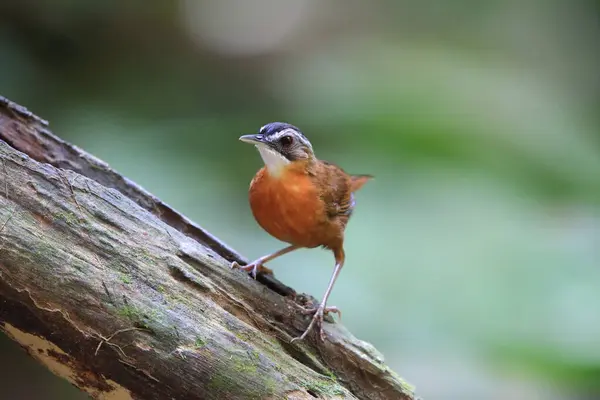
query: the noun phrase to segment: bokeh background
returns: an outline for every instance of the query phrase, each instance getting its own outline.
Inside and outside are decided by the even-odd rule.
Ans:
[[[371,173],[377,177],[358,194],[358,205],[347,232],[347,263],[329,301],[344,310],[344,323],[360,338],[375,344],[393,368],[415,386],[424,399],[600,399],[600,1],[577,0],[491,0],[487,1],[347,0],[234,0],[124,1],[58,0],[47,2],[3,0],[0,4],[0,93],[50,121],[52,131],[101,158],[252,259],[282,246],[256,226],[247,203],[247,186],[262,162],[256,150],[236,139],[275,119],[301,126],[321,158],[340,164],[351,173]],[[0,385],[5,399],[78,399],[82,395],[35,364],[5,338],[0,338]],[[321,297],[333,268],[331,254],[321,250],[303,250],[272,263],[278,277],[295,288]]]

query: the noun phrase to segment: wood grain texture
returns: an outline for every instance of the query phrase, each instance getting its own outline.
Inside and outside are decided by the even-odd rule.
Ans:
[[[306,342],[289,344],[308,324],[309,318],[298,314],[295,303],[310,300],[310,296],[300,295],[270,275],[260,275],[256,282],[245,273],[229,269],[230,261],[247,262],[239,254],[98,159],[54,136],[47,128],[47,123],[12,102],[0,97],[0,329],[50,369],[98,399],[333,399],[414,399],[411,387],[385,365],[381,356],[371,345],[355,338],[341,324],[326,324],[327,341],[320,344],[313,335]]]

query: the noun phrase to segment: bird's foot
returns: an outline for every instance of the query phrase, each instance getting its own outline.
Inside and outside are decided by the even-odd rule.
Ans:
[[[272,270],[265,267],[262,264],[259,260],[256,261],[243,266],[240,265],[235,261],[232,262],[231,267],[233,269],[240,269],[245,271],[250,272],[251,276],[255,279],[258,272],[261,272],[267,274],[272,274]]]
[[[325,314],[332,313],[337,313],[340,319],[341,317],[341,310],[334,306],[325,307],[323,304],[319,306],[314,308],[302,308],[301,313],[308,315],[309,314],[314,314],[312,319],[309,325],[302,335],[291,340],[291,344],[292,343],[298,340],[303,340],[308,334],[316,324],[319,331],[319,336],[322,342],[325,340],[325,333],[323,329],[323,319]]]

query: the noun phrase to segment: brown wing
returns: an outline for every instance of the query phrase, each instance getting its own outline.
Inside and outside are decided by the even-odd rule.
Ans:
[[[328,219],[339,219],[345,224],[350,216],[354,206],[354,197],[352,193],[352,184],[350,176],[344,172],[341,168],[333,164],[326,162],[320,162],[315,168],[314,175],[314,179],[318,181],[320,189],[320,194],[326,205],[326,213]]]

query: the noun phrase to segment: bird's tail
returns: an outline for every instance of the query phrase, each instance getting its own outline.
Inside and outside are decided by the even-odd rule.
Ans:
[[[352,175],[351,178],[351,191],[354,192],[358,191],[366,182],[374,178],[372,175],[369,175],[364,174],[360,175]]]

